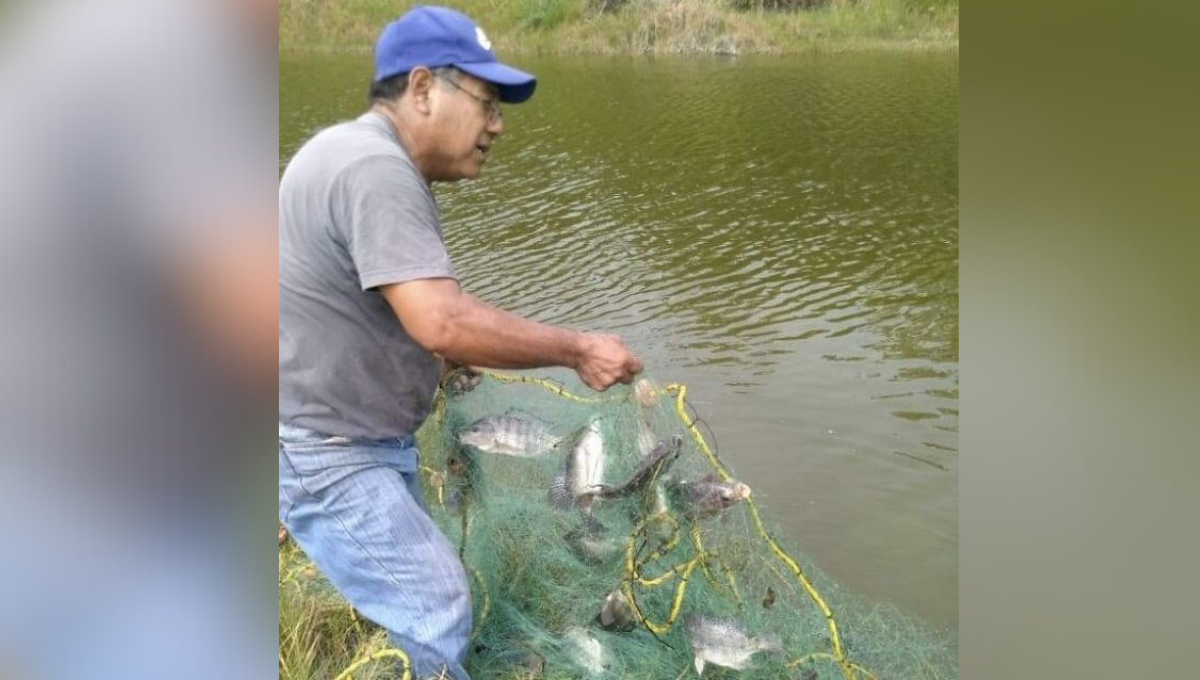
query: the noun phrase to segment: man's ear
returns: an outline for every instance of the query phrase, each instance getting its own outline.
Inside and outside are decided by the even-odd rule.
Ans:
[[[427,115],[430,111],[430,93],[434,85],[434,75],[427,67],[419,66],[410,71],[406,91],[411,97],[416,110]]]

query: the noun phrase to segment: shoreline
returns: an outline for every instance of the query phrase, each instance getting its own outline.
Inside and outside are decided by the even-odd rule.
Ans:
[[[478,14],[499,54],[662,55],[715,55],[719,56],[873,52],[942,53],[959,51],[959,12],[956,0],[828,0],[818,8],[785,10],[737,9],[731,0],[629,0],[617,11],[594,10],[594,0],[494,0],[484,13],[467,3],[461,9]],[[413,2],[387,3],[377,0],[350,0],[337,4],[320,4],[304,0],[280,0],[279,51],[369,53],[381,27],[405,11]]]

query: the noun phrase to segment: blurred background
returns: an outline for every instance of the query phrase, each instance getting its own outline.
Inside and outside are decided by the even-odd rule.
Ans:
[[[248,589],[249,533],[268,533],[271,415],[276,371],[277,265],[275,152],[277,133],[277,3],[209,0],[52,0],[4,5],[0,47],[0,201],[6,216],[0,224],[0,426],[5,434],[0,449],[0,534],[6,536],[0,566],[0,676],[33,680],[65,678],[252,678],[270,674],[270,600]],[[265,540],[257,559],[266,568]]]

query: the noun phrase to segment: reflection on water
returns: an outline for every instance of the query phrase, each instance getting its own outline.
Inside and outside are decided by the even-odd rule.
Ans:
[[[538,94],[528,105],[505,108],[506,131],[479,181],[438,188],[450,250],[467,288],[486,300],[545,321],[624,334],[659,380],[688,382],[696,407],[718,437],[721,450],[807,555],[842,583],[872,599],[892,601],[942,626],[957,626],[958,314],[957,57],[888,54],[774,59],[518,59],[541,78]],[[312,131],[364,109],[369,56],[283,56],[280,65],[281,165]]]

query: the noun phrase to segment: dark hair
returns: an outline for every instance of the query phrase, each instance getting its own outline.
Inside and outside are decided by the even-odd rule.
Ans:
[[[372,82],[369,91],[369,102],[372,106],[377,103],[394,102],[402,96],[407,87],[409,73],[407,72]],[[450,65],[429,69],[435,75],[451,79],[457,81],[458,70]]]
[[[377,103],[394,101],[402,96],[407,87],[408,81],[408,73],[403,73],[380,80],[372,82],[369,91],[369,103],[373,105]]]

